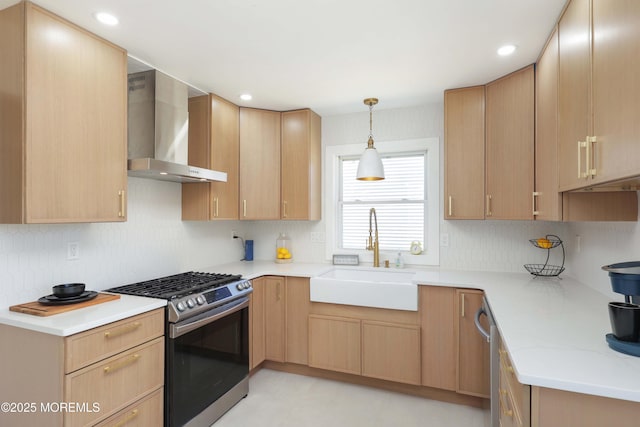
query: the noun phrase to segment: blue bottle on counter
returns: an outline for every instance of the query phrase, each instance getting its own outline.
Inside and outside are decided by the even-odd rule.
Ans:
[[[244,260],[248,261],[252,261],[253,259],[253,247],[254,241],[252,240],[246,240],[245,245],[245,253]]]

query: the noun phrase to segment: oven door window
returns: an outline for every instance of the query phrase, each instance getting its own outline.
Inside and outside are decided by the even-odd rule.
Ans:
[[[249,369],[248,334],[248,309],[244,308],[179,337],[167,340],[168,350],[167,377],[169,390],[168,397],[170,425],[182,425],[201,412],[232,388],[248,375]]]

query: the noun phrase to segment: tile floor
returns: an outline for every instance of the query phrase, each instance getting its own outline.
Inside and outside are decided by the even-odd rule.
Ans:
[[[214,427],[351,427],[410,427],[414,426],[449,427],[488,427],[489,418],[486,410],[436,401],[367,387],[269,370],[262,369],[250,378],[250,394],[235,406],[214,424]]]

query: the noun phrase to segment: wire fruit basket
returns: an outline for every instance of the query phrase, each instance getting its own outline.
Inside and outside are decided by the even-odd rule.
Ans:
[[[538,248],[547,250],[547,256],[544,264],[525,264],[524,267],[530,273],[535,276],[541,276],[550,277],[559,276],[564,271],[565,255],[565,249],[562,241],[558,236],[549,234],[542,238],[529,240],[532,245]],[[562,251],[562,261],[561,265],[557,265],[549,264],[551,249],[561,247]]]

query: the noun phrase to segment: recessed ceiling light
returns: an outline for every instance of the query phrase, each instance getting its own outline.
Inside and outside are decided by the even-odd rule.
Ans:
[[[98,12],[94,14],[95,19],[102,23],[106,25],[113,26],[118,25],[119,21],[117,17],[111,14],[104,12]]]
[[[515,52],[517,46],[513,45],[504,45],[497,50],[497,53],[501,56],[506,56],[510,55]]]
[[[252,95],[247,93],[240,95],[240,98],[245,101],[248,101],[252,99]]]

